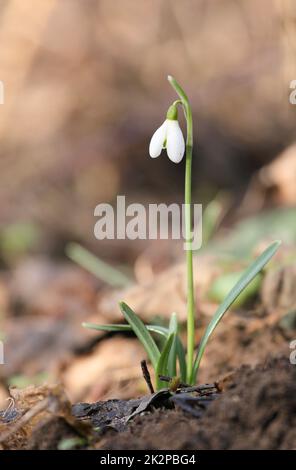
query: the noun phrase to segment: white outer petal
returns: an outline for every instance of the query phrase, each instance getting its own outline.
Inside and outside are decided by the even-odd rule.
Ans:
[[[166,146],[167,152],[169,159],[175,163],[179,163],[182,159],[184,154],[185,148],[185,144],[183,136],[181,129],[177,120],[168,120],[167,131],[167,142]]]
[[[149,153],[152,158],[154,158],[158,157],[161,153],[163,146],[164,143],[167,137],[167,126],[168,120],[165,120],[163,124],[156,130],[151,139],[149,147]]]

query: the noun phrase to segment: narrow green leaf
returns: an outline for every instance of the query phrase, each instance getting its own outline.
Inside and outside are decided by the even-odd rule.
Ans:
[[[186,356],[184,347],[180,338],[179,339],[179,335],[177,335],[176,342],[178,362],[179,362],[180,372],[182,382],[186,382],[187,371]]]
[[[132,331],[131,325],[127,324],[95,324],[83,322],[82,325],[85,328],[92,329],[100,331],[115,332],[119,332]]]
[[[176,313],[174,311],[171,316],[169,326],[169,335],[173,333],[173,340],[169,354],[168,361],[168,374],[171,378],[172,377],[176,376],[176,368],[177,348],[177,344],[178,326],[178,322]]]
[[[126,320],[130,325],[132,329],[142,344],[146,351],[150,359],[152,364],[155,369],[160,357],[160,353],[158,348],[154,340],[150,334],[148,330],[144,324],[140,319],[126,303],[120,301],[119,305],[122,312]]]
[[[168,373],[168,361],[169,355],[174,338],[174,333],[171,333],[168,337],[155,367],[156,379],[157,388],[159,389],[164,387],[165,385],[160,381],[159,376],[160,375],[167,375]]]
[[[120,332],[133,331],[131,326],[128,324],[101,324],[85,323],[85,322],[81,324],[83,327],[91,329],[100,331],[115,332]],[[176,341],[176,352],[178,359],[180,370],[181,379],[184,383],[186,380],[186,357],[184,348],[182,342],[177,334]],[[169,329],[162,326],[156,325],[146,325],[146,327],[150,332],[158,334],[166,338],[169,336]]]
[[[76,263],[88,271],[99,279],[108,284],[112,287],[126,287],[130,285],[132,281],[124,274],[122,272],[105,262],[100,259],[88,250],[79,244],[74,242],[68,244],[66,248],[66,253],[69,258]]]
[[[241,278],[243,271],[238,272],[227,272],[220,275],[218,279],[214,280],[208,292],[207,293],[207,297],[212,301],[219,304],[223,301],[230,290]],[[234,302],[233,305],[234,308],[240,308],[244,306],[248,302],[257,294],[261,286],[262,276],[259,272]]]
[[[114,332],[118,332],[133,331],[132,327],[128,324],[96,324],[83,322],[82,325],[83,327],[100,331]],[[168,329],[164,327],[157,325],[145,325],[148,330],[148,331],[156,333],[166,338],[168,335]]]
[[[231,290],[223,302],[218,308],[208,326],[201,340],[196,358],[194,363],[193,372],[193,378],[195,379],[205,348],[210,337],[213,332],[226,312],[239,295],[252,280],[263,268],[277,251],[281,243],[280,241],[275,241],[247,268],[239,280]]]
[[[169,333],[167,328],[157,325],[147,325],[147,329],[152,332],[156,333],[166,338],[167,337]]]

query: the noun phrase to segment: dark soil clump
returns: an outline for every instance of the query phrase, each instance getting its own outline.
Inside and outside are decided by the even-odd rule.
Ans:
[[[225,389],[217,399],[206,409],[201,418],[192,417],[189,413],[179,409],[171,410],[160,409],[138,416],[133,420],[125,431],[107,436],[101,443],[101,448],[113,450],[138,449],[178,449],[183,450],[200,449],[296,449],[296,367],[290,364],[288,357],[284,357],[271,360],[265,364],[252,368],[248,366],[244,366],[237,370],[224,384]]]

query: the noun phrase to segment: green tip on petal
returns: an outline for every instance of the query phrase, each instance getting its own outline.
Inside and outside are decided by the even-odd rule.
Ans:
[[[170,120],[178,120],[178,111],[177,106],[176,104],[172,104],[169,108],[167,112],[166,118]]]

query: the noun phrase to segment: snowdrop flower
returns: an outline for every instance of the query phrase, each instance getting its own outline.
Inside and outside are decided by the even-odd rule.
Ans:
[[[167,113],[166,119],[160,127],[156,130],[151,139],[149,149],[149,153],[152,158],[156,158],[160,155],[163,148],[166,148],[167,154],[170,160],[175,163],[179,163],[182,159],[184,154],[185,148],[185,144],[183,136],[178,120],[178,115],[176,103],[170,106],[170,107]]]

